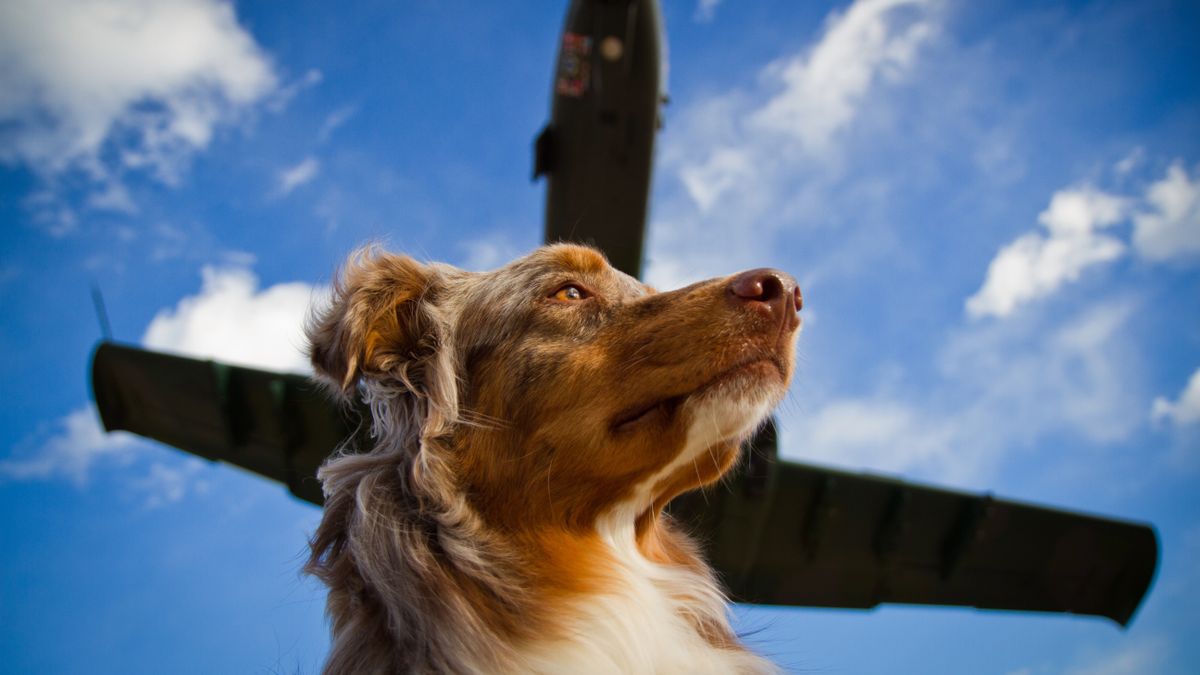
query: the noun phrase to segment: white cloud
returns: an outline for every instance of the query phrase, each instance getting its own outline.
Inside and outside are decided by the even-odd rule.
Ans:
[[[812,151],[822,151],[837,133],[852,121],[870,88],[881,79],[902,78],[912,66],[919,49],[935,33],[935,25],[927,11],[935,3],[924,0],[858,0],[841,15],[830,15],[824,36],[811,51],[773,64],[768,70],[768,76],[782,84],[784,88],[763,107],[752,114],[749,120],[751,126],[798,142],[802,148]]]
[[[303,325],[310,303],[326,301],[329,289],[298,282],[279,284],[259,291],[257,278],[248,269],[204,267],[202,288],[197,295],[185,297],[174,307],[160,311],[148,326],[141,342],[148,348],[277,371],[310,372],[310,367],[303,352]],[[35,437],[0,463],[0,477],[17,480],[66,478],[80,486],[85,485],[94,469],[102,463],[127,465],[136,461],[140,440],[126,432],[104,433],[97,414],[90,404],[63,417],[46,440]],[[132,481],[132,487],[146,494],[146,507],[153,508],[180,500],[190,492],[202,492],[208,484],[196,476],[203,464],[191,459],[181,464],[159,461],[150,466],[145,476]],[[246,259],[248,254],[236,254],[232,257]]]
[[[9,0],[0,6],[0,145],[0,162],[25,164],[49,180],[71,170],[104,184],[127,169],[148,170],[165,182],[175,181],[190,154],[207,146],[220,125],[230,122],[278,87],[272,64],[250,34],[239,24],[232,4],[223,0]]]
[[[87,200],[87,205],[94,209],[118,212],[129,214],[134,214],[138,212],[137,207],[125,186],[120,182],[113,180],[108,180],[94,190]]]
[[[1127,641],[1117,648],[1101,655],[1089,659],[1082,664],[1066,671],[1066,675],[1150,675],[1161,672],[1167,661],[1169,646],[1166,639],[1156,638],[1143,638],[1133,641]]]
[[[1085,186],[1079,189],[1060,191],[1054,195],[1049,206],[1038,217],[1039,222],[1046,227],[1052,237],[1063,238],[1091,236],[1099,228],[1108,227],[1122,220],[1127,210],[1127,202],[1124,198],[1103,192],[1089,186]]]
[[[31,442],[35,447],[29,452],[17,452],[11,457],[0,461],[0,476],[17,480],[65,478],[80,486],[85,485],[94,466],[103,462],[126,464],[132,460],[137,448],[137,438],[125,432],[106,433],[100,425],[97,411],[90,405],[78,409],[61,418],[56,424],[57,429],[47,440]]]
[[[1111,443],[1125,439],[1144,421],[1142,385],[1133,375],[1139,372],[1140,357],[1127,329],[1138,307],[1136,299],[1114,295],[1060,317],[1051,313],[1023,320],[976,326],[953,336],[941,352],[941,375],[962,385],[961,398],[973,401],[981,423],[1003,437],[1025,441],[1047,432],[1066,432],[1094,443]]]
[[[331,138],[332,134],[346,124],[358,111],[358,107],[354,105],[345,105],[336,109],[328,115],[323,122],[318,132],[317,136],[318,142],[322,143],[326,142]]]
[[[1126,247],[1118,238],[1102,234],[1098,230],[1120,223],[1128,209],[1128,201],[1124,198],[1106,193],[1089,186],[1059,191],[1054,194],[1048,207],[1037,217],[1049,235],[1034,232],[1025,234],[1000,250],[989,266],[985,281],[980,290],[966,301],[967,313],[974,317],[989,316],[1004,317],[1010,315],[1017,307],[1054,293],[1064,284],[1077,280],[1085,269],[1121,257]]]
[[[905,472],[933,470],[945,475],[948,464],[955,461],[952,454],[955,430],[944,423],[937,422],[906,403],[882,397],[837,399],[824,404],[813,414],[792,425],[800,436],[794,445],[801,449],[803,459],[856,468],[867,467],[875,471]]]
[[[1114,165],[1114,172],[1119,176],[1127,176],[1144,163],[1146,153],[1144,147],[1137,146]]]
[[[133,481],[134,487],[142,491],[146,496],[144,504],[146,508],[153,509],[179,502],[190,493],[203,494],[209,490],[209,481],[198,478],[198,474],[205,468],[205,463],[195,458],[188,457],[179,462],[174,462],[170,465],[163,462],[153,462],[145,475]]]
[[[783,425],[788,456],[855,469],[865,468],[983,487],[992,471],[1015,454],[1033,447],[1045,435],[1064,432],[1097,445],[1125,440],[1145,419],[1139,411],[1140,385],[1127,374],[1137,367],[1137,356],[1124,331],[1137,305],[1128,299],[1116,298],[1048,323],[1038,318],[976,325],[950,337],[938,352],[939,377],[915,391],[894,383],[864,396],[843,396],[817,402],[810,410],[791,413]]]
[[[89,404],[66,415],[57,421],[52,432],[34,434],[20,445],[11,456],[0,461],[0,479],[23,481],[65,479],[81,489],[88,485],[96,471],[104,466],[124,467],[127,474],[138,471],[138,464],[147,457],[145,441],[125,431],[105,432],[101,425],[97,411]],[[202,494],[209,489],[209,482],[199,476],[206,464],[193,457],[165,456],[163,460],[153,462],[143,476],[126,479],[131,494],[143,496],[145,508],[156,508],[179,501],[188,494]]]
[[[221,253],[221,259],[225,265],[233,267],[242,267],[247,268],[254,265],[257,261],[257,256],[250,252],[238,250],[227,250]]]
[[[870,211],[883,202],[878,180],[846,181],[846,167],[865,160],[871,168],[880,166],[870,139],[886,143],[897,137],[890,126],[903,81],[910,81],[917,71],[924,44],[931,46],[943,18],[940,0],[861,0],[828,15],[816,40],[799,44],[760,70],[758,78],[742,77],[734,88],[673,105],[659,148],[659,168],[666,179],[657,184],[653,222],[648,232],[645,279],[659,288],[674,288],[691,281],[765,264],[788,267],[776,238],[786,229],[790,241],[804,241],[821,247],[819,266],[835,274],[847,274],[867,256],[881,254],[888,238],[861,232],[864,221],[883,229],[884,211]],[[870,144],[869,160],[857,152]],[[821,273],[808,270],[805,283]]]
[[[319,85],[324,79],[324,75],[319,69],[309,69],[300,77],[291,81],[284,85],[277,88],[266,102],[267,108],[273,112],[281,111],[297,96],[304,91]]]
[[[694,19],[699,22],[709,22],[714,18],[717,7],[721,4],[722,0],[698,0],[694,15]]]
[[[1191,375],[1187,384],[1176,400],[1172,401],[1160,395],[1153,401],[1151,415],[1155,422],[1160,423],[1168,420],[1178,426],[1193,425],[1200,422],[1200,368]]]
[[[1149,185],[1140,199],[1108,193],[1090,186],[1065,189],[1053,194],[1050,205],[1037,218],[1047,233],[1033,232],[1023,235],[1000,250],[989,266],[983,286],[965,302],[967,313],[974,317],[988,316],[1007,317],[1020,306],[1052,294],[1068,283],[1078,280],[1086,269],[1120,258],[1129,246],[1121,239],[1099,232],[1133,217],[1132,245],[1139,255],[1153,262],[1200,254],[1200,179],[1193,179],[1177,159],[1162,178]],[[1124,176],[1143,158],[1139,148],[1115,165],[1114,170]]]
[[[680,178],[689,194],[701,211],[708,211],[721,195],[752,178],[755,174],[753,157],[749,151],[730,147],[715,149],[704,163],[680,168]]]
[[[694,105],[681,118],[682,134],[664,150],[664,164],[676,169],[687,191],[701,211],[709,211],[723,196],[733,194],[742,198],[759,190],[765,173],[774,173],[828,155],[842,132],[851,126],[880,83],[900,81],[912,70],[921,47],[936,34],[939,19],[936,0],[858,0],[842,13],[829,15],[823,35],[813,47],[768,64],[761,76],[763,90],[755,92],[732,92]]]
[[[305,373],[311,370],[304,352],[303,324],[311,302],[322,302],[329,290],[299,282],[279,284],[259,291],[257,277],[247,269],[205,267],[202,271],[203,284],[199,294],[183,298],[174,308],[161,310],[147,328],[142,340],[146,347],[202,358],[210,358],[257,368]]]
[[[460,260],[455,261],[457,265],[464,269],[472,271],[489,271],[502,266],[521,255],[521,251],[507,236],[498,233],[490,236],[470,238],[459,242],[458,248],[465,253]]]
[[[280,172],[278,180],[278,190],[280,194],[287,195],[298,187],[311,181],[317,176],[320,166],[319,162],[315,157],[309,156],[297,164],[287,168]]]
[[[1145,200],[1150,209],[1134,216],[1133,242],[1140,254],[1151,260],[1160,261],[1170,258],[1200,254],[1200,177],[1194,178],[1190,177],[1180,161],[1175,161],[1161,180],[1150,185],[1146,192]]]
[[[664,291],[677,289],[705,278],[707,270],[714,270],[714,265],[693,256],[690,261],[676,255],[659,256],[654,254],[653,250],[646,258],[644,281],[655,288]]]

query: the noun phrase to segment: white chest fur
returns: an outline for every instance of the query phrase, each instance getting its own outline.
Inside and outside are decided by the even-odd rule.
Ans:
[[[619,561],[619,576],[610,589],[580,601],[575,607],[569,638],[533,645],[522,654],[523,667],[535,673],[596,673],[714,674],[774,672],[774,668],[760,657],[744,651],[714,647],[698,633],[689,615],[725,621],[725,601],[719,590],[706,578],[689,570],[657,564],[645,558],[636,547],[632,525],[615,529],[603,528],[602,534]]]

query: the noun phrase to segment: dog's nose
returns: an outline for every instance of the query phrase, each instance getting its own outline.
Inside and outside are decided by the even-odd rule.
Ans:
[[[730,293],[742,303],[760,303],[776,320],[788,320],[794,328],[798,323],[797,314],[802,307],[802,295],[797,283],[793,277],[782,271],[766,268],[761,268],[742,272],[734,277],[729,286]]]

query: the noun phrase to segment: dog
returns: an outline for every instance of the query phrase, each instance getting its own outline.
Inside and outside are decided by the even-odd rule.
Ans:
[[[335,281],[331,305],[313,314],[306,329],[312,363],[319,378],[345,400],[360,398],[370,407],[372,448],[342,448],[319,469],[326,503],[305,570],[327,584],[332,640],[325,673],[774,673],[771,663],[744,647],[728,623],[726,598],[697,546],[663,510],[674,496],[715,482],[738,461],[740,447],[782,398],[792,375],[802,296],[792,276],[762,268],[661,293],[614,268],[593,248],[556,243],[491,272],[474,273],[367,248],[352,255]]]

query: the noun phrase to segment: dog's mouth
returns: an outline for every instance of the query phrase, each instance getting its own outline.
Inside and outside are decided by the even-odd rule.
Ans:
[[[752,379],[756,382],[777,378],[781,384],[787,381],[787,368],[778,356],[757,356],[742,361],[721,371],[697,387],[687,392],[656,399],[652,401],[627,408],[615,417],[610,427],[614,434],[628,433],[641,427],[665,425],[674,419],[685,401],[707,394],[740,379]]]

